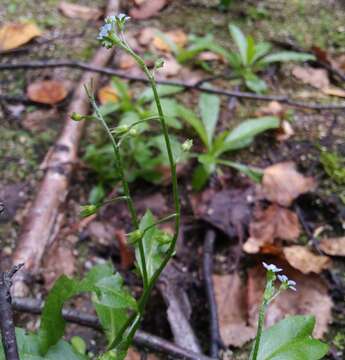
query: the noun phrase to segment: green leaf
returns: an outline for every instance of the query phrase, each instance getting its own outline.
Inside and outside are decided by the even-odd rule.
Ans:
[[[204,93],[202,93],[199,98],[199,108],[201,117],[207,136],[208,145],[208,149],[210,149],[212,145],[212,142],[217,123],[219,118],[220,102],[220,98],[215,95]]]
[[[179,106],[175,99],[161,99],[161,103],[163,110],[165,120],[168,126],[172,127],[176,129],[181,129],[182,127],[181,123],[177,120],[177,118],[179,114]],[[152,115],[157,115],[158,117],[158,111],[155,103],[154,101],[151,105],[150,111],[152,112]]]
[[[256,49],[254,40],[252,36],[248,35],[247,38],[247,56],[246,54],[248,64],[251,64],[253,61],[256,53]]]
[[[167,96],[176,94],[181,92],[184,91],[184,88],[179,86],[171,85],[157,85],[157,91],[160,98]],[[154,100],[154,97],[153,92],[151,87],[147,87],[140,95],[138,100],[143,103],[145,103]]]
[[[312,332],[315,325],[315,318],[312,316],[300,316],[291,316],[287,317],[263,332],[260,343],[257,360],[317,360],[325,356],[328,350],[328,346],[321,342],[312,338]]]
[[[279,127],[280,122],[278,118],[273,116],[267,116],[254,119],[249,119],[243,122],[233,129],[225,139],[220,153],[231,150],[236,150],[247,146],[251,144],[255,136],[265,131],[270,129],[274,129]]]
[[[105,191],[103,185],[99,183],[95,186],[94,186],[90,192],[88,201],[89,201],[90,204],[96,205],[101,203],[105,197]]]
[[[105,117],[116,112],[120,109],[120,105],[121,104],[112,102],[108,102],[98,108],[103,117]]]
[[[81,354],[84,355],[86,354],[87,346],[85,342],[81,337],[77,336],[73,336],[70,341],[71,344],[73,348],[76,352]]]
[[[231,35],[239,50],[243,65],[247,65],[248,64],[247,53],[247,40],[240,28],[235,25],[229,25],[229,30]]]
[[[248,75],[250,76],[245,76],[245,83],[248,88],[256,93],[260,93],[259,94],[264,92],[268,89],[267,88],[266,82],[255,75],[253,74]]]
[[[44,358],[46,360],[83,360],[88,359],[85,355],[81,354],[74,350],[72,346],[68,343],[66,341],[60,340],[57,344],[51,347]]]
[[[266,42],[260,42],[255,45],[255,54],[251,62],[249,63],[253,64],[254,63],[262,57],[266,55],[271,49],[271,44]]]
[[[252,180],[256,183],[261,183],[263,176],[263,171],[259,169],[239,163],[220,159],[221,160],[217,160],[217,163],[223,165],[228,166],[235,169],[249,177]]]
[[[200,191],[206,184],[211,174],[207,171],[206,167],[202,164],[199,164],[196,168],[193,173],[192,180],[192,188],[196,191]]]
[[[193,111],[181,105],[180,104],[178,110],[180,118],[186,122],[188,124],[193,127],[193,128],[199,136],[201,140],[207,148],[208,146],[208,136],[206,132],[205,128],[202,122],[196,115]]]
[[[260,62],[266,64],[274,62],[279,62],[296,61],[305,62],[303,61],[315,60],[315,56],[311,54],[295,52],[291,51],[282,51],[284,52],[280,52],[268,55],[261,59]]]
[[[126,111],[121,118],[120,123],[119,121],[119,126],[121,126],[125,125],[130,126],[137,122],[141,120],[141,119],[138,113],[134,111]],[[138,124],[133,127],[140,133],[145,131],[148,130],[149,127],[147,123],[143,122]]]

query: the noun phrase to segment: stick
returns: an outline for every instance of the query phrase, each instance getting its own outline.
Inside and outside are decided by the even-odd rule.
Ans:
[[[0,326],[2,342],[4,350],[6,360],[19,360],[19,356],[18,352],[13,315],[11,303],[11,296],[10,289],[12,285],[12,279],[15,274],[24,264],[20,264],[15,266],[8,272],[2,272],[0,275]]]
[[[203,87],[203,86],[195,84],[189,84],[181,81],[159,80],[156,82],[160,84],[180,86],[186,89],[191,89],[214,94],[253,100],[256,101],[276,101],[292,107],[316,110],[345,110],[345,103],[337,104],[328,104],[306,103],[293,100],[287,96],[263,95],[247,92],[242,92],[234,90],[228,90]],[[7,64],[0,64],[0,70],[31,69],[63,67],[75,68],[102,74],[117,76],[121,78],[133,81],[139,81],[145,83],[149,82],[146,78],[139,76],[134,76],[124,72],[110,68],[93,65],[78,61],[60,60],[53,60],[49,61],[35,61],[23,63]]]
[[[209,305],[210,313],[210,330],[211,344],[210,355],[213,357],[218,357],[219,353],[219,348],[222,343],[219,326],[217,307],[214,290],[212,277],[213,269],[213,257],[214,246],[216,235],[214,230],[208,230],[204,242],[204,248],[203,269],[206,291]]]
[[[64,127],[54,146],[49,151],[49,156],[45,160],[45,168],[47,168],[34,202],[27,216],[24,221],[15,251],[12,259],[14,263],[20,263],[24,262],[27,272],[33,274],[38,273],[43,255],[48,246],[53,242],[60,228],[63,218],[63,207],[68,191],[70,180],[77,158],[78,145],[81,137],[85,122],[76,122],[70,119],[70,115],[74,112],[87,114],[89,110],[89,101],[84,89],[84,85],[89,83],[93,80],[94,85],[97,85],[99,77],[87,72],[82,77],[75,91],[66,115]],[[92,61],[92,66],[104,66],[110,59],[113,52],[101,47],[96,53]],[[23,277],[17,277],[13,287],[14,294],[22,296],[26,295],[28,291]],[[119,0],[109,0],[107,10],[107,14],[117,13],[119,6]]]
[[[138,330],[134,338],[134,342],[136,345],[146,347],[152,350],[170,355],[180,359],[193,360],[217,360],[212,358],[189,351],[166,340],[156,336],[140,330]],[[97,317],[74,310],[70,309],[63,309],[62,314],[64,319],[69,322],[83,326],[92,328],[101,332],[102,329]],[[12,303],[13,307],[16,311],[29,313],[37,315],[41,314],[43,305],[42,301],[25,298],[14,298]]]

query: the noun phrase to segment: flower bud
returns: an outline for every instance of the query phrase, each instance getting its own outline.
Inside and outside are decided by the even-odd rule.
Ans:
[[[185,141],[182,145],[182,150],[185,152],[187,152],[192,148],[193,144],[193,140],[191,139],[189,139]]]

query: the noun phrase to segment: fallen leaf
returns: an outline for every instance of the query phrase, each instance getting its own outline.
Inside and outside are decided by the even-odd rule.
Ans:
[[[322,251],[328,255],[335,256],[345,256],[345,237],[340,237],[338,238],[324,238],[320,240],[319,246]]]
[[[277,130],[276,135],[276,139],[279,141],[285,141],[287,140],[295,134],[290,122],[285,120],[283,120],[279,129]]]
[[[322,89],[327,88],[330,86],[330,82],[328,76],[327,70],[323,69],[316,69],[309,67],[295,66],[292,70],[292,74],[298,79],[302,81],[304,83],[312,86],[318,89]]]
[[[35,23],[31,22],[20,22],[16,23],[10,23],[3,25],[0,29],[0,50],[3,51],[14,49],[18,47],[27,43],[34,38],[40,36],[42,32]]]
[[[286,240],[295,242],[298,238],[300,234],[300,226],[298,218],[294,212],[274,204],[272,204],[265,210],[258,208],[254,213],[255,220],[250,224],[250,237],[244,245],[243,248],[247,253],[260,253],[263,247],[274,244],[276,239]],[[271,247],[272,251],[276,252],[275,247]],[[267,247],[265,252],[267,253]]]
[[[246,288],[237,272],[230,275],[214,275],[213,279],[215,295],[217,306],[221,337],[227,347],[230,345],[240,347],[250,340],[254,338],[256,333],[256,323],[248,324],[248,319],[246,295]]]
[[[139,32],[138,36],[138,40],[139,44],[143,46],[147,46],[150,42],[152,42],[155,35],[159,30],[157,28],[151,27],[145,27]]]
[[[76,18],[86,20],[97,20],[101,17],[102,13],[98,8],[93,8],[81,5],[69,3],[64,1],[62,1],[59,5],[59,10],[67,17],[72,18]]]
[[[182,48],[186,46],[188,39],[186,33],[179,29],[170,31],[163,33],[165,35],[163,36],[158,33],[154,36],[153,41],[153,46],[157,49],[166,52],[172,52],[171,44],[168,42],[170,42],[174,43],[177,47]],[[168,41],[164,38],[167,37]]]
[[[345,90],[336,87],[332,87],[328,86],[330,87],[324,88],[323,87],[322,92],[327,95],[335,96],[345,98]]]
[[[167,0],[146,0],[146,1],[142,3],[139,7],[135,7],[131,9],[129,13],[131,17],[135,19],[140,20],[148,19],[158,14],[160,10],[162,10],[167,3]]]
[[[204,51],[197,55],[198,60],[203,61],[222,61],[224,60],[222,56],[213,52],[209,51]]]
[[[156,70],[157,77],[164,78],[175,76],[179,73],[181,69],[181,65],[176,61],[176,59],[171,56],[166,56],[168,57],[164,58],[164,66]]]
[[[282,116],[285,112],[285,110],[281,103],[280,103],[276,101],[271,101],[266,105],[261,107],[256,111],[256,115],[259,117],[260,116],[271,116],[269,115],[276,116]]]
[[[313,314],[316,318],[316,326],[314,332],[315,337],[320,338],[327,333],[328,327],[332,320],[332,301],[328,293],[328,289],[325,283],[319,275],[313,274],[305,275],[292,268],[287,264],[274,261],[275,264],[283,269],[288,278],[297,282],[297,292],[289,290],[283,292],[269,305],[265,319],[265,326],[271,326],[288,315],[307,314]],[[261,265],[251,268],[248,272],[247,294],[248,312],[248,324],[251,325],[257,324],[259,307],[261,303],[266,280],[266,274]]]
[[[128,54],[124,53],[121,53],[117,62],[119,68],[122,69],[126,70],[131,68],[137,65],[133,57]]]
[[[119,246],[120,255],[121,261],[121,267],[124,271],[128,269],[133,265],[134,261],[134,256],[133,252],[129,247],[127,243],[127,239],[126,234],[124,230],[120,229],[121,230],[115,230],[115,236],[118,242]]]
[[[118,102],[119,98],[117,91],[113,86],[109,85],[108,85],[99,89],[98,94],[98,98],[101,104],[103,105],[107,103],[111,103]]]
[[[264,171],[262,183],[258,188],[259,195],[268,200],[279,204],[283,206],[290,206],[294,199],[295,199],[302,194],[314,190],[316,186],[315,180],[311,177],[305,177],[296,170],[296,165],[292,162],[283,162],[267,167]]]
[[[68,93],[65,87],[63,82],[58,81],[54,80],[44,80],[42,81],[37,81],[29,85],[27,89],[27,95],[30,100],[40,103],[52,105],[56,104],[64,100]]]
[[[330,62],[328,54],[326,51],[317,46],[312,46],[311,49],[314,54],[318,60],[328,64],[330,64]]]
[[[331,261],[329,257],[321,255],[317,255],[312,252],[304,246],[296,245],[292,246],[286,247],[283,250],[284,255],[289,264],[294,268],[300,271],[305,274],[312,273],[320,273],[324,270],[330,267]]]
[[[132,348],[129,348],[129,349],[125,358],[125,360],[140,360],[142,359],[142,355],[138,352]],[[157,355],[151,354],[146,354],[146,355],[145,359],[150,360],[160,360],[155,356]]]

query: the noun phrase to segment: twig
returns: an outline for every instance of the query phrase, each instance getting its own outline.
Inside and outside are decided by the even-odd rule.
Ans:
[[[134,343],[139,346],[147,347],[151,350],[167,354],[180,359],[193,360],[217,360],[212,358],[189,351],[166,340],[156,336],[140,330],[138,330],[134,338]],[[101,331],[102,329],[97,317],[74,310],[70,309],[63,309],[62,314],[64,319],[69,322]],[[16,311],[34,314],[37,315],[41,314],[43,305],[42,301],[25,298],[14,298],[12,304],[13,307]]]
[[[0,102],[2,101],[10,103],[21,103],[27,105],[32,105],[46,107],[51,107],[48,105],[44,104],[33,101],[28,98],[24,95],[14,96],[4,94],[2,95],[1,93],[0,98]]]
[[[210,330],[211,344],[210,355],[213,357],[218,357],[219,352],[219,348],[222,343],[219,326],[217,307],[213,285],[212,275],[213,271],[213,257],[214,246],[216,235],[214,230],[211,229],[207,231],[206,236],[204,242],[204,248],[203,269],[206,291],[209,305],[210,315]]]
[[[16,339],[15,328],[11,303],[11,298],[10,289],[12,285],[12,279],[14,275],[24,264],[20,264],[15,266],[8,272],[2,272],[0,275],[0,326],[2,341],[3,346],[6,360],[19,360],[19,357]]]
[[[276,101],[292,107],[316,110],[345,110],[345,103],[339,104],[324,104],[306,103],[293,100],[287,96],[263,95],[247,92],[242,92],[234,90],[228,90],[204,87],[193,84],[189,84],[181,81],[160,80],[156,82],[160,84],[180,86],[186,89],[192,89],[214,94],[253,100],[256,101]],[[0,70],[31,69],[62,67],[66,67],[75,68],[107,75],[112,75],[132,81],[139,81],[145,83],[149,82],[144,76],[136,76],[130,75],[121,71],[106,67],[101,67],[78,61],[60,60],[52,60],[50,61],[35,61],[22,63],[8,64],[0,64]]]

